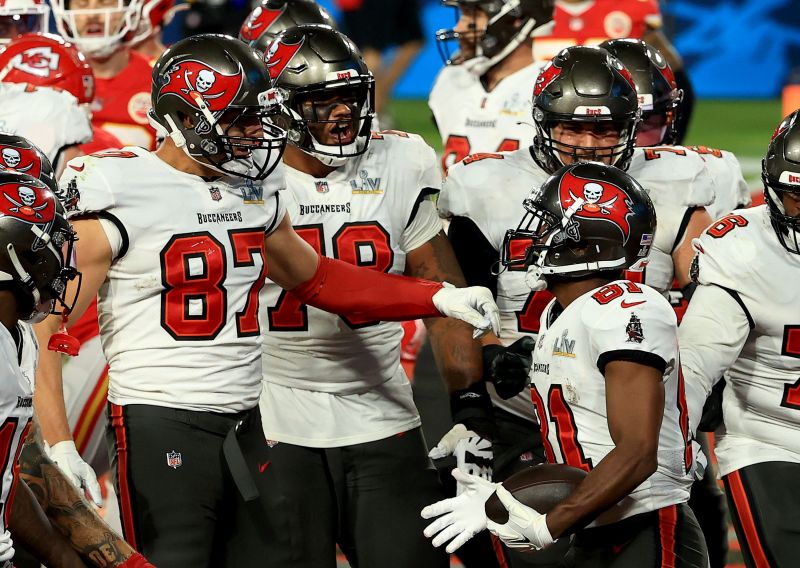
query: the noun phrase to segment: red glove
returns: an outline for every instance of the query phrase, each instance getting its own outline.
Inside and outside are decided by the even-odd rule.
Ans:
[[[117,565],[117,568],[155,568],[155,566],[149,563],[140,553],[136,552],[122,563]]]

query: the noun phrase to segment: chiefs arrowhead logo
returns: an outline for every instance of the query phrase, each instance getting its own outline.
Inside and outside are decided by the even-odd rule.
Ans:
[[[573,218],[594,219],[608,222],[617,226],[621,232],[625,244],[630,234],[630,224],[627,218],[632,215],[632,200],[624,190],[613,184],[603,181],[592,179],[584,179],[567,172],[561,181],[559,189],[559,194],[562,210],[566,211],[580,199],[584,201],[573,214]],[[568,228],[568,234],[573,237]],[[573,226],[573,230],[578,228]]]
[[[213,112],[224,111],[236,97],[240,90],[243,82],[241,66],[236,74],[224,74],[201,62],[193,60],[188,60],[175,65],[167,71],[164,82],[160,88],[158,96],[178,96],[191,105],[199,109],[201,101]]]
[[[41,163],[39,157],[36,152],[30,149],[7,146],[0,146],[0,170],[24,173],[37,178],[41,175]]]
[[[47,224],[54,220],[56,208],[54,196],[49,192],[37,187],[12,183],[0,184],[0,215],[11,216],[31,224]]]
[[[272,80],[277,80],[294,56],[301,48],[306,38],[301,36],[298,42],[294,44],[290,43],[285,43],[285,38],[277,39],[271,43],[264,57],[265,62],[270,76]]]
[[[240,36],[243,41],[249,42],[258,39],[286,10],[287,4],[285,4],[278,9],[274,9],[262,6],[260,6],[253,10],[248,18],[245,22],[240,30]]]
[[[32,75],[41,78],[49,78],[58,68],[60,59],[60,55],[52,50],[49,46],[31,47],[30,48],[14,56],[9,63],[10,67],[24,73]]]
[[[534,90],[534,96],[540,95],[561,73],[562,69],[556,64],[555,60],[551,60],[545,68],[539,74],[535,83]]]

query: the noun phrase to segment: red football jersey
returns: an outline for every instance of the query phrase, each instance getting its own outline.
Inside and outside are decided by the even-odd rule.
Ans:
[[[96,78],[96,97],[92,104],[93,126],[105,129],[119,139],[126,146],[140,146],[153,151],[156,145],[156,132],[148,123],[147,113],[151,105],[151,80],[152,66],[145,57],[134,51],[130,51],[130,61],[123,71],[111,79]]]
[[[641,39],[648,28],[657,29],[662,25],[661,15],[657,0],[596,0],[576,3],[557,1],[554,13],[554,25],[552,33],[546,37],[537,37],[534,41],[534,55],[536,60],[549,60],[564,48],[576,45],[596,45],[608,39],[629,37]]]
[[[92,140],[79,146],[80,150],[84,155],[88,155],[109,149],[119,149],[123,147],[123,143],[115,136],[106,130],[93,125],[93,135]]]

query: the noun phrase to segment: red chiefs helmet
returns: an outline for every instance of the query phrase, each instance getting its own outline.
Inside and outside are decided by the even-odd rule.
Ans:
[[[572,278],[581,278],[603,271],[640,270],[650,251],[656,227],[656,217],[653,205],[647,193],[636,180],[620,169],[597,162],[581,162],[562,167],[551,176],[540,188],[536,188],[523,203],[526,213],[517,229],[507,231],[502,252],[501,264],[510,269],[528,269],[530,286],[541,281],[541,276],[554,275]]]
[[[44,0],[0,0],[0,45],[6,44],[20,35],[30,32],[48,32],[50,8]]]
[[[25,83],[64,90],[76,97],[81,104],[88,104],[94,99],[95,85],[93,72],[84,55],[72,44],[53,34],[28,33],[12,41],[0,55],[0,81],[16,83]]]

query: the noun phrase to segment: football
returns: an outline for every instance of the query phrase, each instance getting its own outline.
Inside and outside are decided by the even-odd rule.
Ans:
[[[547,513],[556,505],[570,495],[587,474],[584,470],[561,464],[541,464],[529,469],[524,470],[513,475],[503,482],[503,486],[519,501],[541,513]],[[488,518],[497,523],[506,523],[509,514],[495,493],[485,502],[485,511]]]

